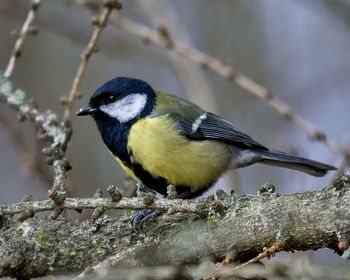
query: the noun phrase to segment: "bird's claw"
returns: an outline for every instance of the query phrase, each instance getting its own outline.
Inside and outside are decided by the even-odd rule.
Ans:
[[[159,210],[144,209],[139,211],[138,211],[131,216],[130,221],[132,225],[132,226],[135,230],[140,231],[145,223],[146,223],[154,219],[161,214],[161,211]]]

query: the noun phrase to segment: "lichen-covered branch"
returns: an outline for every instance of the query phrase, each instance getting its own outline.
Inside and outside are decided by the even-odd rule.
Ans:
[[[121,209],[138,210],[147,208],[152,209],[157,209],[173,213],[178,212],[196,213],[199,215],[207,215],[209,202],[203,201],[186,201],[179,199],[170,200],[164,199],[155,199],[149,202],[148,197],[134,198],[122,198],[119,202],[114,202],[109,198],[67,198],[61,203],[62,210],[103,209],[103,212],[110,209]],[[30,210],[33,214],[46,211],[53,211],[56,207],[54,200],[44,200],[42,201],[27,201],[0,206],[0,215],[5,216],[10,216]]]
[[[70,169],[69,162],[66,160],[65,155],[66,149],[72,133],[69,123],[59,122],[57,115],[49,110],[44,113],[38,111],[36,103],[33,99],[29,99],[24,91],[20,89],[14,89],[11,81],[0,73],[0,101],[7,104],[12,108],[18,112],[18,119],[21,121],[28,121],[33,122],[37,130],[37,136],[40,140],[49,142],[49,147],[43,148],[43,152],[47,157],[47,163],[54,166],[55,175],[54,176],[54,188],[61,190],[65,190],[66,182],[66,171]]]
[[[350,178],[345,175],[337,179],[334,186],[317,191],[285,195],[263,192],[256,195],[247,195],[239,196],[220,193],[214,203],[207,203],[208,214],[203,216],[192,213],[179,212],[172,214],[168,212],[163,214],[156,220],[147,225],[142,232],[136,232],[125,217],[119,220],[104,216],[93,222],[89,221],[81,222],[60,219],[55,221],[45,218],[36,218],[28,219],[22,223],[5,223],[0,232],[0,277],[9,276],[33,277],[64,272],[78,272],[102,262],[105,264],[90,269],[89,273],[97,273],[109,265],[107,259],[114,259],[113,266],[181,264],[182,263],[191,264],[199,262],[204,256],[211,256],[219,260],[223,260],[228,253],[233,252],[234,260],[247,261],[275,244],[283,244],[282,251],[313,250],[321,248],[330,248],[345,257],[349,257],[350,225],[350,209],[348,205],[350,198]],[[278,239],[284,242],[278,243]]]

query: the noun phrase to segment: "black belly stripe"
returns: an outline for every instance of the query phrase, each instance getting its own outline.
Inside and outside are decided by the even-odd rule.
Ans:
[[[148,172],[139,164],[137,163],[133,163],[129,168],[133,171],[136,176],[137,177],[141,180],[144,185],[148,187],[165,196],[167,195],[167,188],[168,184],[165,178],[159,177],[155,178]]]

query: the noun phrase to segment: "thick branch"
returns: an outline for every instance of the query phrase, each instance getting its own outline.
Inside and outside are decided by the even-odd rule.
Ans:
[[[349,177],[343,176],[334,187],[316,191],[289,195],[264,194],[238,196],[221,194],[215,204],[210,202],[209,213],[205,218],[193,213],[164,214],[155,221],[149,224],[142,234],[135,232],[126,219],[116,220],[103,217],[93,223],[87,221],[80,223],[62,219],[55,221],[44,218],[27,219],[24,223],[7,225],[0,232],[0,257],[0,276],[15,276],[32,277],[61,272],[76,272],[97,264],[107,259],[102,266],[115,265],[144,265],[190,263],[197,263],[203,256],[210,255],[222,260],[228,253],[233,251],[239,260],[247,260],[261,253],[264,247],[269,248],[278,240],[283,240],[283,251],[306,250],[324,248],[329,248],[339,252],[347,250],[350,239],[350,209],[347,204],[350,199],[350,188]],[[96,273],[100,270],[96,267]]]

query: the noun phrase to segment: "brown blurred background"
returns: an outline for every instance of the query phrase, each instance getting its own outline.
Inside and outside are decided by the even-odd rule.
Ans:
[[[342,0],[323,1],[303,0],[261,0],[257,1],[231,0],[212,1],[208,0],[176,1],[154,0],[124,0],[121,15],[153,28],[163,24],[168,27],[173,37],[186,43],[225,62],[238,71],[269,88],[299,113],[344,147],[349,146],[350,70],[350,1]],[[85,103],[96,88],[108,79],[118,76],[131,76],[146,80],[154,87],[187,98],[231,121],[260,142],[271,148],[296,154],[335,165],[339,164],[341,157],[331,152],[321,144],[309,140],[303,131],[280,116],[262,101],[251,97],[238,87],[218,75],[156,45],[144,45],[140,38],[108,24],[99,43],[100,51],[92,56],[82,83],[83,98],[76,103],[76,108]],[[36,22],[40,29],[38,36],[29,36],[25,43],[22,56],[18,61],[13,77],[13,82],[37,100],[41,109],[52,109],[60,115],[63,110],[58,101],[59,97],[68,94],[80,60],[80,54],[92,34],[91,11],[70,1],[44,0],[40,8]],[[25,146],[40,159],[41,144],[36,143],[35,134],[30,124],[17,122],[15,113],[0,103],[0,203],[18,202],[25,194],[32,193],[35,199],[44,199],[51,182],[45,164],[41,177],[32,171],[25,162],[20,146]],[[91,196],[98,187],[103,189],[110,184],[123,185],[123,173],[110,156],[103,144],[92,120],[88,118],[73,118],[74,135],[67,155],[74,169],[69,174],[69,191],[72,196]],[[292,171],[256,165],[226,176],[217,185],[222,188],[233,188],[242,193],[255,193],[264,182],[275,184],[278,193],[289,193],[320,188],[330,182],[332,174],[322,178],[316,178]],[[29,0],[1,0],[0,5],[0,70],[6,66],[15,41],[11,31],[20,29],[29,8]],[[330,264],[346,264],[330,251],[322,250],[312,256],[314,261]]]

